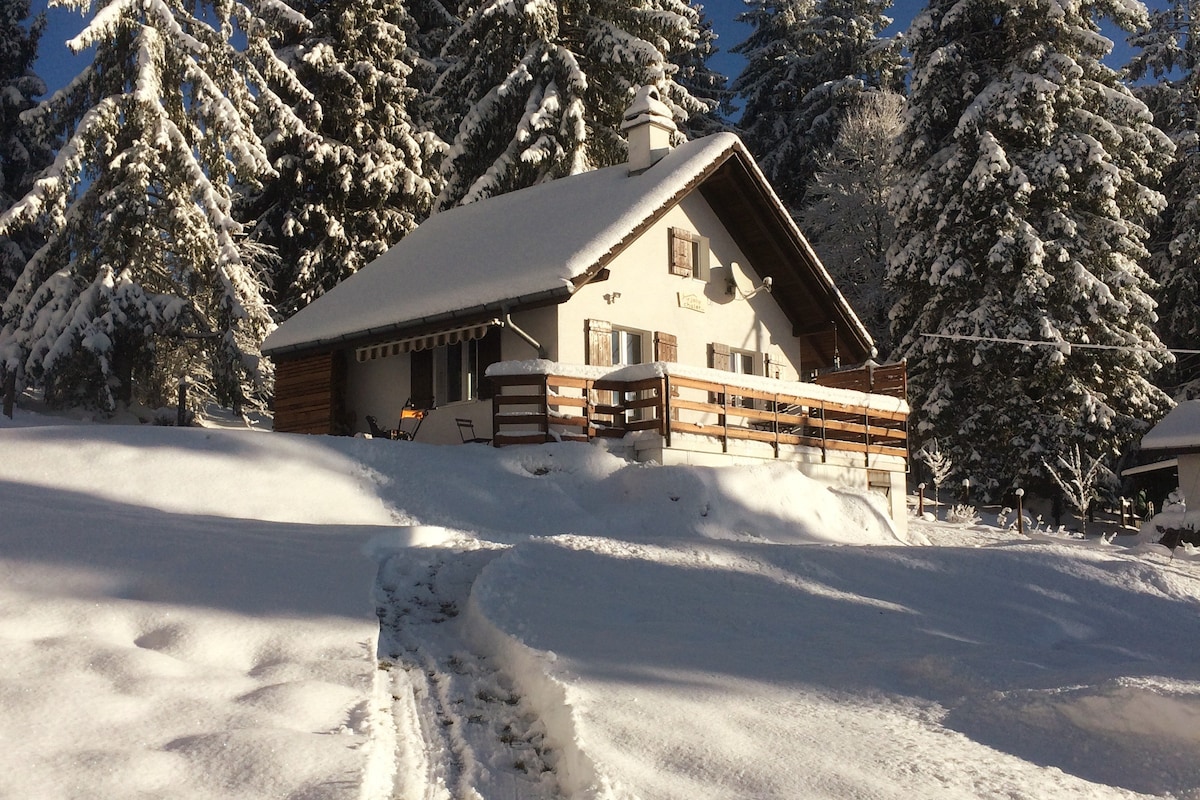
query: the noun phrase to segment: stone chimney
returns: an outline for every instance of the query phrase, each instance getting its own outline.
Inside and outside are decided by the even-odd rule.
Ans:
[[[643,86],[638,89],[631,105],[625,113],[621,128],[625,133],[628,144],[628,165],[630,174],[637,174],[651,167],[672,149],[671,140],[677,129],[668,106],[662,102],[658,90],[652,86]]]

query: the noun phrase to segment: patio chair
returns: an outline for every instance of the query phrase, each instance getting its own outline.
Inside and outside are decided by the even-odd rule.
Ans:
[[[465,418],[456,418],[456,422],[463,443],[481,443],[490,444],[492,440],[488,437],[480,437],[476,435],[473,420]]]
[[[379,426],[376,418],[369,415],[365,417],[373,437],[409,441],[414,440],[424,419],[432,409],[420,409],[415,407],[410,398],[402,408],[397,427],[392,429],[384,429]]]

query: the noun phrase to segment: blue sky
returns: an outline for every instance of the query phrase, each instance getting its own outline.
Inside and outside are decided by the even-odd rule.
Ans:
[[[48,29],[43,39],[36,69],[52,90],[65,84],[87,64],[87,56],[73,56],[64,43],[79,31],[87,18],[76,12],[51,8]],[[744,60],[728,51],[743,40],[749,32],[749,26],[737,22],[736,17],[746,8],[742,0],[708,0],[703,5],[719,36],[718,45],[721,51],[711,62],[712,67],[733,79],[744,65]],[[897,0],[890,13],[896,21],[892,28],[896,30],[904,29],[911,18],[924,4],[924,0]],[[1119,36],[1110,31],[1107,35],[1115,41],[1119,49],[1110,63],[1120,66],[1127,60],[1123,35]],[[33,0],[33,13],[46,9],[46,0]]]

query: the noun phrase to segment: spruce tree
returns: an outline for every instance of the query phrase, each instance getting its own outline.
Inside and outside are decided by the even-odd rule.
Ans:
[[[20,114],[36,105],[36,99],[47,92],[45,84],[32,69],[46,21],[43,13],[29,20],[30,6],[28,0],[0,0],[0,210],[6,209],[29,190],[35,175],[52,162],[55,145],[53,139],[21,122]],[[36,230],[23,230],[0,238],[0,297],[6,297],[24,266],[40,244],[40,237]]]
[[[895,234],[887,199],[900,178],[894,143],[902,127],[905,102],[902,95],[884,91],[862,92],[853,107],[845,114],[830,152],[817,161],[817,172],[808,195],[811,203],[802,210],[799,223],[836,283],[874,339],[880,355],[885,357],[891,348],[889,327],[890,297],[885,288],[886,256]]]
[[[716,43],[718,37],[707,14],[701,10],[699,34],[693,48],[671,53],[671,62],[678,68],[674,80],[690,94],[704,103],[705,108],[689,117],[678,126],[689,139],[695,139],[732,128],[726,120],[735,113],[733,103],[734,93],[728,86],[728,77],[717,72],[709,66],[708,62],[719,50]]]
[[[244,31],[251,51],[264,25],[251,7],[221,3],[202,12],[182,0],[131,2],[101,2],[86,29],[68,44],[77,52],[95,46],[94,62],[60,92],[26,116],[46,128],[70,131],[55,160],[24,197],[0,218],[0,232],[42,225],[48,240],[28,262],[0,312],[0,361],[24,385],[41,385],[49,403],[114,409],[121,402],[166,403],[181,376],[192,379],[195,401],[215,400],[233,408],[252,406],[262,400],[270,376],[257,348],[273,322],[262,293],[261,264],[230,210],[235,182],[252,186],[271,170],[263,147],[249,125],[256,108],[279,108],[272,94],[247,82],[261,78],[258,68],[231,45],[236,29]],[[288,15],[287,7],[277,0],[265,4],[276,15]]]
[[[282,316],[287,317],[387,250],[428,215],[440,184],[438,162],[445,147],[435,135],[417,130],[407,109],[418,93],[407,84],[418,58],[406,39],[415,24],[398,0],[323,0],[312,5],[309,15],[312,24],[293,42],[279,48],[279,55],[299,80],[299,86],[281,85],[277,92],[296,108],[303,127],[266,135],[273,165],[279,174],[246,210],[256,219],[253,240],[275,250],[279,263],[273,280],[275,305]]]
[[[694,48],[700,33],[699,13],[685,0],[600,0],[578,4],[539,0],[518,4],[505,0],[476,0],[468,5],[463,26],[451,36],[443,53],[449,65],[435,86],[442,136],[452,143],[443,170],[446,182],[436,205],[445,208],[624,160],[627,146],[620,130],[621,117],[639,85],[655,84],[679,123],[710,107],[674,80],[679,67],[673,61]]]
[[[1164,203],[1154,186],[1173,149],[1167,137],[1152,124],[1149,111],[1101,61],[1112,45],[1097,32],[1100,15],[1131,28],[1146,18],[1138,6],[1104,0],[1065,5],[1049,0],[936,0],[912,22],[907,38],[913,65],[908,115],[899,146],[909,173],[892,198],[898,234],[889,254],[889,279],[898,295],[892,316],[899,357],[907,357],[916,436],[935,435],[971,481],[992,496],[1015,484],[1046,480],[1042,463],[1079,445],[1085,454],[1108,461],[1139,436],[1170,402],[1148,379],[1170,357],[1154,333],[1153,281],[1145,270],[1147,229]]]
[[[741,124],[744,140],[787,207],[797,213],[803,206],[819,160],[829,152],[838,133],[843,115],[853,106],[859,93],[869,89],[900,90],[904,70],[898,40],[879,37],[892,20],[884,14],[891,0],[746,0],[750,9],[738,18],[754,27],[748,38],[732,50],[747,57],[747,64],[732,86],[744,103]]]
[[[1129,66],[1130,79],[1136,81],[1134,92],[1151,107],[1156,125],[1168,133],[1176,145],[1176,161],[1166,172],[1162,181],[1168,204],[1150,241],[1154,274],[1159,282],[1159,334],[1168,346],[1188,350],[1200,349],[1200,72],[1200,5],[1194,0],[1177,0],[1150,14],[1150,27],[1130,40],[1140,50]],[[1180,354],[1175,364],[1160,376],[1163,386],[1180,400],[1200,397],[1200,355]]]

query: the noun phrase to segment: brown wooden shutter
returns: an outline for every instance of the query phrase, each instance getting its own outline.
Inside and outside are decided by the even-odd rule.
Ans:
[[[693,269],[693,277],[705,281],[709,281],[711,274],[710,258],[711,244],[711,240],[707,237],[700,236],[695,238],[698,242],[698,260]]]
[[[484,376],[487,367],[502,360],[501,343],[501,329],[497,327],[490,327],[485,335],[477,341],[477,354],[479,375],[478,390],[478,398],[482,400],[492,399],[495,394],[495,388],[492,381]]]
[[[710,346],[710,361],[709,366],[714,369],[725,371],[729,371],[731,367],[730,348],[728,345],[713,342]]]
[[[675,335],[663,332],[654,332],[655,361],[678,363],[678,350],[677,339]],[[680,397],[680,392],[678,386],[671,385],[670,397]],[[678,419],[679,409],[672,409],[672,418]]]
[[[612,325],[608,321],[589,319],[587,323],[587,356],[589,365],[600,366],[612,366]]]
[[[415,407],[423,409],[433,408],[435,404],[434,389],[433,349],[422,349],[410,353],[410,400]],[[399,419],[400,409],[396,409],[396,414]]]
[[[655,356],[654,360],[666,362],[678,362],[677,336],[663,332],[655,332],[654,337]]]
[[[670,248],[670,274],[685,276],[691,277],[693,273],[693,238],[690,233],[678,228],[669,228]]]
[[[709,353],[709,366],[713,369],[729,372],[731,366],[730,349],[728,345],[717,343],[711,343]],[[715,393],[709,393],[709,403],[722,404],[725,402],[723,394]]]

